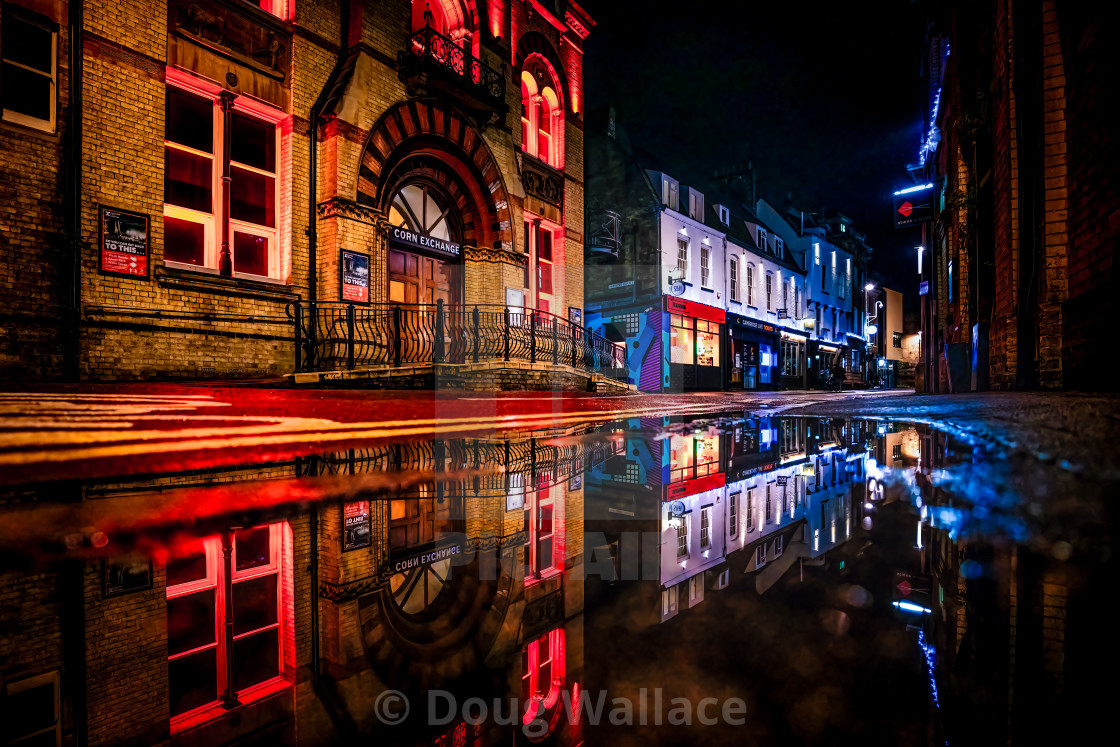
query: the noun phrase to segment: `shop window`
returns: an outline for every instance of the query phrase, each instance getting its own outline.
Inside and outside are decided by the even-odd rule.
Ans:
[[[285,632],[291,624],[281,599],[283,580],[292,570],[283,566],[284,523],[234,531],[202,540],[169,560],[167,567],[167,613],[170,708],[173,731],[233,699],[243,702],[287,684],[283,671]],[[228,632],[224,623],[227,609],[232,613],[232,633]],[[227,551],[231,555],[228,571],[223,557]]]
[[[527,705],[523,723],[529,723],[539,716],[542,712],[550,709],[557,704],[565,683],[565,662],[564,631],[558,628],[528,643],[523,650],[522,687],[522,702]]]
[[[687,532],[688,516],[678,518],[678,523],[676,528],[677,546],[677,559],[688,558],[688,545]]]
[[[711,517],[711,508],[701,508],[700,549],[705,550],[711,547],[710,525]]]
[[[719,323],[703,320],[696,320],[696,344],[697,364],[704,366],[720,366],[720,327]]]
[[[710,287],[710,258],[711,250],[706,246],[701,246],[701,254],[700,258],[701,262],[701,285],[704,289]]]
[[[719,443],[718,436],[709,436],[697,434],[675,434],[670,437],[670,483],[676,483],[701,477],[719,472]]]
[[[739,302],[739,286],[738,269],[739,261],[738,257],[731,256],[728,268],[729,278],[729,296],[731,301],[735,302]]]
[[[60,692],[59,673],[54,671],[10,683],[5,686],[5,697],[3,703],[3,721],[7,745],[61,745]]]
[[[0,102],[3,120],[39,130],[53,132],[56,124],[57,80],[57,26],[46,18],[5,4],[0,26]]]
[[[164,223],[165,227],[164,262],[211,270],[219,269],[222,235],[222,219],[223,128],[227,122],[215,98],[169,85],[166,96]],[[236,275],[277,279],[281,277],[278,219],[279,153],[280,145],[278,123],[260,118],[259,113],[236,109],[228,117],[230,148],[230,183],[229,233],[232,268]]]
[[[670,318],[670,363],[685,364],[694,364],[696,347],[694,325],[695,319],[674,314]]]
[[[737,537],[739,529],[738,523],[739,517],[739,508],[740,492],[736,492],[729,495],[729,536],[733,538]]]
[[[550,69],[543,61],[531,57],[521,77],[521,120],[522,126],[521,149],[525,152],[556,168],[562,168],[562,149],[560,145],[563,125],[563,112]]]

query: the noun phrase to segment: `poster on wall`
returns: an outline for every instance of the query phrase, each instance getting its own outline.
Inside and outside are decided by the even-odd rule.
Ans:
[[[344,249],[341,253],[341,300],[359,303],[369,303],[369,276],[370,264],[369,255]]]
[[[568,307],[569,321],[577,327],[582,326],[582,309],[578,307]]]
[[[370,546],[371,542],[371,533],[369,507],[369,501],[348,502],[343,505],[343,551],[359,549]]]
[[[100,242],[99,271],[104,274],[147,279],[149,275],[149,219],[147,215],[113,208],[102,205],[100,209]]]
[[[152,571],[151,560],[144,558],[118,559],[102,561],[102,580],[104,597],[116,596],[152,588]]]

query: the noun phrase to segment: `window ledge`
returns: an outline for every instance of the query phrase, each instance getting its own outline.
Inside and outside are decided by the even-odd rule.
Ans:
[[[235,713],[248,706],[255,705],[292,687],[292,683],[283,677],[279,677],[272,681],[255,686],[240,693],[238,705],[230,709],[223,707],[220,702],[171,719],[171,734],[177,734],[196,729],[217,721],[229,714]]]
[[[165,263],[155,268],[155,275],[159,286],[222,295],[263,299],[284,303],[300,298],[292,286],[281,281],[250,279],[242,277],[222,277],[210,268],[193,268]]]
[[[701,286],[701,290],[707,292],[713,293],[715,292],[713,288],[710,288]]]

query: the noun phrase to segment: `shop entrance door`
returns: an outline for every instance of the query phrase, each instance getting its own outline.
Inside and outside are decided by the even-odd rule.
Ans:
[[[744,388],[750,390],[754,390],[758,389],[759,381],[759,343],[747,341],[743,343],[743,356]]]

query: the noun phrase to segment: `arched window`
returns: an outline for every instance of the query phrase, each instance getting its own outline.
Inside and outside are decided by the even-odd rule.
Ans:
[[[521,146],[523,151],[556,168],[562,168],[562,141],[563,107],[553,82],[551,69],[539,60],[533,59],[528,62],[522,74],[522,133]]]
[[[530,642],[523,650],[522,687],[522,698],[527,707],[523,716],[524,723],[528,724],[556,705],[558,701],[565,683],[565,664],[564,631],[558,628]]]

